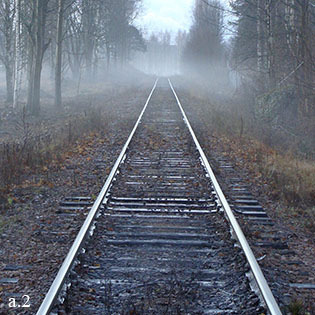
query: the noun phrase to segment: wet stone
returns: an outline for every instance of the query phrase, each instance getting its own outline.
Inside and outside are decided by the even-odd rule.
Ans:
[[[6,265],[3,270],[6,271],[12,271],[25,270],[29,270],[33,268],[29,265]]]
[[[290,283],[289,286],[293,288],[304,289],[310,289],[315,290],[315,284],[309,283]]]
[[[84,245],[86,252],[79,257],[80,263],[75,268],[76,278],[68,292],[65,305],[59,305],[58,312],[70,314],[186,314],[244,314],[258,308],[259,300],[251,291],[246,275],[248,269],[244,259],[230,238],[229,227],[223,217],[216,211],[212,213],[208,211],[210,207],[203,201],[214,194],[200,162],[188,130],[185,125],[175,99],[170,90],[159,86],[150,102],[137,131],[114,183],[109,192],[111,197],[104,207],[104,215],[99,217],[93,236]],[[179,153],[174,162],[174,152]],[[143,202],[146,198],[152,201]]]
[[[19,278],[4,278],[0,279],[0,284],[15,284],[19,282]]]

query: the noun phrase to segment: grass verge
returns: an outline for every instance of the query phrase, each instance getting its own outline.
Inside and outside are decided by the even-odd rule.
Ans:
[[[196,104],[188,109],[196,121],[195,125],[205,146],[221,147],[224,154],[233,160],[236,165],[249,171],[250,177],[258,187],[263,187],[262,191],[267,194],[270,200],[276,201],[279,205],[275,214],[278,218],[284,219],[292,226],[304,232],[315,233],[315,161],[311,158],[306,159],[291,148],[283,151],[283,142],[276,146],[276,141],[265,141],[265,135],[261,131],[266,129],[266,126],[256,125],[249,121],[241,112],[241,107],[229,100],[224,103],[224,99],[214,97],[214,101],[204,94],[196,94],[191,89],[189,94],[181,98],[186,104]],[[275,134],[272,136],[276,139],[279,135]]]
[[[61,163],[63,159],[62,153],[70,150],[79,138],[89,133],[101,130],[106,130],[107,121],[106,117],[99,108],[89,108],[89,110],[78,113],[72,116],[59,117],[57,122],[52,118],[47,132],[47,126],[43,129],[38,127],[37,122],[30,121],[26,123],[27,129],[23,131],[20,137],[13,140],[0,144],[0,195],[1,203],[3,207],[11,201],[5,196],[12,184],[19,184],[25,174],[32,173],[47,168],[47,165]]]

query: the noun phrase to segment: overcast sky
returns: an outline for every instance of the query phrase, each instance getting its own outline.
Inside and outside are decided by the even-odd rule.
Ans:
[[[143,0],[143,8],[142,12],[138,18],[136,24],[142,28],[149,33],[162,31],[167,30],[175,32],[180,29],[185,30],[189,30],[191,23],[192,7],[195,0]],[[221,0],[222,4],[228,5],[228,0]]]

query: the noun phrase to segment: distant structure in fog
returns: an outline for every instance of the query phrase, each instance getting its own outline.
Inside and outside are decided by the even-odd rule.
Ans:
[[[146,52],[135,52],[134,59],[133,57],[132,63],[136,68],[148,74],[153,74],[161,76],[176,75],[181,73],[181,63],[182,51],[186,41],[187,33],[180,31],[178,32],[174,41],[172,41],[170,32],[164,31],[166,32],[160,32],[158,35],[154,34],[151,35],[150,39],[146,41],[147,48]]]

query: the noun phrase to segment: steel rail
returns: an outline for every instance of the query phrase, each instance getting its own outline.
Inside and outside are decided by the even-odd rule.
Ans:
[[[175,97],[182,114],[185,122],[190,132],[192,137],[201,157],[202,161],[211,180],[214,188],[221,204],[226,214],[234,232],[240,244],[248,262],[255,279],[258,287],[269,311],[273,315],[280,315],[282,314],[278,305],[263,274],[249,245],[242,230],[237,221],[226,199],[210,165],[202,148],[201,147],[189,122],[178,97],[172,84],[170,79],[168,79],[169,84],[173,93]]]
[[[103,186],[102,189],[94,203],[73,244],[55,278],[52,284],[41,305],[36,314],[39,315],[44,315],[48,314],[53,307],[55,302],[58,297],[60,292],[62,289],[67,277],[82,246],[89,232],[93,222],[106,195],[109,189],[120,164],[124,157],[126,153],[127,149],[140,122],[155,89],[158,81],[157,78],[142,111],[138,119],[123,148]]]

